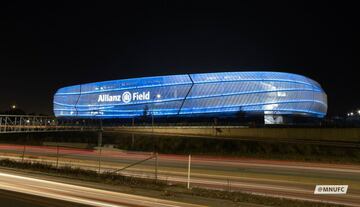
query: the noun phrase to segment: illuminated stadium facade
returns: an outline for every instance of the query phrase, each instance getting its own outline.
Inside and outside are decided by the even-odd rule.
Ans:
[[[327,114],[327,97],[324,91],[318,83],[306,77],[300,75],[280,72],[222,72],[220,73],[209,73],[162,76],[138,78],[90,83],[60,88],[54,96],[54,112],[56,117],[99,118],[128,118],[142,116],[146,114],[157,117],[162,116],[203,116],[211,114],[219,117],[228,114],[242,112],[250,114],[262,114],[270,122],[282,122],[282,120],[275,120],[284,115],[297,115],[322,118]]]

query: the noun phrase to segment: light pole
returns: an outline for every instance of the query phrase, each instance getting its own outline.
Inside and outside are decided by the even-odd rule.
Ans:
[[[187,183],[187,189],[190,189],[190,173],[191,169],[190,171],[191,167],[191,154],[189,154],[188,159],[188,168]]]
[[[154,116],[152,111],[151,115],[152,113],[152,127],[154,127]]]

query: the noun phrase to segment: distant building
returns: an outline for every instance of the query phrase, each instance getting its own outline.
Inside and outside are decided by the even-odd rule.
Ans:
[[[265,124],[284,123],[284,117],[293,116],[300,116],[321,118],[325,116],[327,111],[327,97],[324,91],[318,83],[306,77],[300,75],[280,72],[222,72],[220,73],[210,73],[177,75],[137,78],[90,83],[60,88],[54,96],[54,112],[56,117],[99,118],[128,118],[146,115],[159,117],[164,116],[204,116],[209,115],[218,117],[241,113],[263,115]]]

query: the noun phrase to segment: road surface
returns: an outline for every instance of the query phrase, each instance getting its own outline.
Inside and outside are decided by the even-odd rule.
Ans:
[[[360,202],[360,165],[332,164],[266,160],[220,157],[206,156],[192,156],[191,181],[191,186],[195,186],[227,190],[236,190],[258,194],[272,196],[305,200],[316,201],[329,202],[354,206],[359,206]],[[59,153],[56,147],[32,146],[26,146],[24,160],[45,161],[49,163],[56,164],[56,160],[57,153],[59,158],[58,162],[59,166],[64,165],[71,165],[89,169],[105,171],[114,171],[130,164],[151,157],[150,153],[129,152],[101,149],[101,155],[99,150],[88,150],[59,148]],[[187,180],[187,156],[162,154],[158,156],[158,178],[170,182],[176,182],[185,183]],[[119,172],[122,174],[133,176],[154,178],[155,166],[155,161],[153,159]],[[345,184],[350,186],[347,195],[313,195],[315,184]],[[24,146],[2,144],[0,147],[0,157],[21,160],[24,150]]]
[[[11,191],[8,191],[0,190],[0,206],[13,207],[50,207],[48,206],[55,207],[89,207],[88,205],[84,205],[80,204],[57,200],[57,199],[44,198],[44,197],[27,194],[19,193]]]
[[[68,202],[92,206],[107,207],[120,207],[124,206],[133,207],[146,207],[150,206],[167,207],[200,207],[200,205],[189,204],[180,202],[159,199],[136,195],[134,195],[116,192],[98,189],[75,185],[52,181],[16,174],[0,171],[0,189],[10,191],[31,195],[44,197],[52,199],[56,199]]]

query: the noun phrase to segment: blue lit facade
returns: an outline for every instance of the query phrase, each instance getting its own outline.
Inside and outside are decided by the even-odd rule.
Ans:
[[[250,113],[258,113],[278,115],[303,115],[313,117],[325,117],[327,110],[327,97],[324,91],[318,83],[306,77],[294,74],[277,72],[223,72],[221,73],[209,73],[163,76],[127,79],[84,84],[60,88],[54,96],[54,114],[58,117],[103,118],[128,118],[145,115],[144,113],[155,116],[176,116],[216,114],[235,113],[239,111]]]

